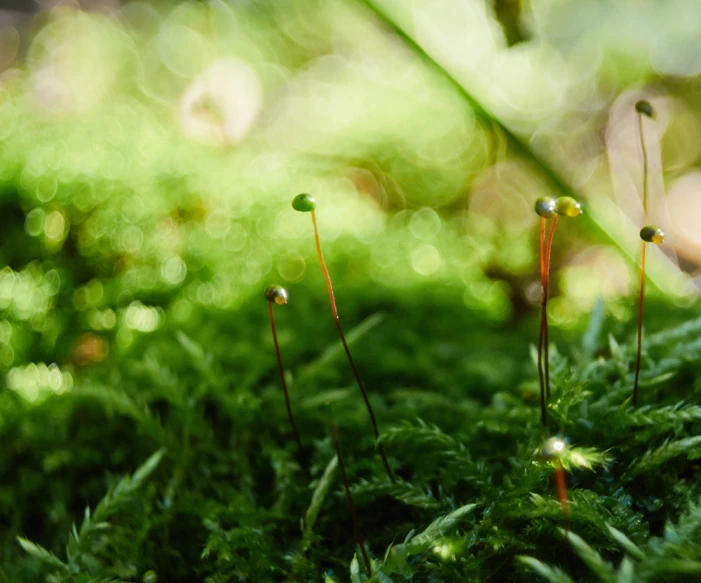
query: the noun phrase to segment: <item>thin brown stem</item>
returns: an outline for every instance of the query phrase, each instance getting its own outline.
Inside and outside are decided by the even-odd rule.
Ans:
[[[268,302],[271,326],[278,365],[289,421],[292,428],[297,445],[299,454],[300,463],[304,463],[302,443],[295,422],[292,411],[282,362],[276,331],[273,308],[273,302]]]
[[[638,402],[638,391],[642,346],[642,324],[644,289],[644,281],[646,241],[642,241],[640,283],[640,288],[638,308],[637,337],[637,347],[635,376],[632,402],[633,406],[637,406]],[[647,220],[647,201],[648,179],[648,167],[647,152],[644,139],[643,128],[643,114],[638,112],[638,120],[639,138],[642,152],[643,162],[643,223],[646,224]]]
[[[544,276],[544,290],[542,315],[544,330],[544,355],[545,375],[546,397],[550,398],[549,356],[549,334],[547,314],[547,306],[549,291],[549,282],[550,264],[552,244],[555,231],[559,218],[557,214],[554,214],[552,225],[549,233],[546,247]]]
[[[555,477],[558,495],[563,513],[565,531],[569,531],[568,524],[568,504],[566,486],[565,472],[561,463],[558,463],[558,466],[555,471]]]
[[[343,346],[357,383],[368,411],[373,428],[377,448],[380,455],[387,474],[391,481],[395,481],[394,477],[387,460],[382,444],[379,440],[380,436],[376,419],[365,388],[361,379],[359,372],[353,359],[342,329],[339,318],[333,289],[329,273],[325,263],[321,249],[319,236],[314,211],[311,211],[311,215],[317,253],[321,267],[327,286],[332,311],[337,329]]]
[[[646,243],[644,240],[642,243],[641,261],[640,282],[640,287],[638,309],[637,334],[637,344],[636,367],[632,402],[633,406],[637,406],[638,402],[638,391],[640,367],[641,363],[642,339],[642,329],[643,307],[644,294],[645,272],[645,259]]]
[[[544,311],[543,303],[545,300],[545,242],[546,217],[541,217],[540,232],[540,271],[542,295],[541,306],[541,314],[539,331],[537,355],[540,390],[541,422],[544,427],[546,424],[545,386],[544,380],[543,365],[543,351],[544,329],[543,311]]]
[[[337,453],[338,463],[340,470],[350,511],[352,517],[356,541],[360,548],[368,575],[368,577],[372,577],[372,571],[370,561],[366,551],[357,515],[352,497],[339,442],[337,429],[335,423],[331,419],[331,428],[332,438]]]

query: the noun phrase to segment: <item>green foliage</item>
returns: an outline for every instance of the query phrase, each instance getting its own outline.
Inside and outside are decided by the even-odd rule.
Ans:
[[[494,159],[502,163],[503,144],[541,165],[516,138],[481,110],[474,109],[379,28],[370,27],[345,3],[312,1],[297,15],[286,2],[242,3],[235,15],[222,3],[188,3],[168,23],[158,14],[133,32],[99,14],[54,10],[41,39],[27,48],[37,70],[7,75],[0,94],[0,217],[3,239],[0,275],[0,462],[0,577],[7,581],[93,583],[119,581],[354,581],[436,583],[466,581],[686,581],[701,577],[701,321],[697,310],[650,304],[645,325],[658,332],[645,335],[640,408],[629,407],[635,346],[629,325],[611,321],[601,300],[584,335],[553,329],[552,388],[547,431],[539,423],[528,345],[534,343],[535,318],[523,299],[535,269],[531,233],[476,218],[466,230],[462,194]],[[326,50],[336,26],[347,62],[319,68],[353,76],[337,90],[336,108],[317,107],[324,132],[282,136],[263,128],[238,148],[207,149],[183,137],[170,118],[188,79],[170,67],[149,68],[149,49],[167,47],[174,31],[202,39],[213,19],[229,54],[248,54],[272,97],[284,79],[305,78]],[[396,481],[387,480],[378,459],[366,412],[337,339],[308,227],[297,232],[288,198],[311,183],[319,200],[318,220],[348,337],[372,401]],[[37,111],[35,73],[82,71],[41,56],[62,53],[65,45],[87,58],[100,49],[99,69],[126,81],[104,89],[112,98],[89,107],[89,94],[71,86],[65,111]],[[298,460],[279,386],[262,287],[281,276],[295,300],[276,319],[292,402],[305,450]],[[366,578],[327,426],[326,404],[334,407],[360,525],[374,569]],[[541,454],[552,436],[569,439],[568,449],[555,459]],[[567,517],[553,475],[562,467],[567,474]],[[345,110],[342,132],[331,131],[329,111]],[[333,84],[313,76],[310,93],[329,94]],[[298,140],[324,144],[302,156]],[[422,89],[396,94],[383,91],[394,84]],[[365,41],[390,61],[367,58]],[[205,52],[207,64],[218,49],[214,42]],[[199,9],[223,10],[216,20]],[[283,44],[301,30],[298,43]]]
[[[626,554],[621,561],[617,570],[603,558],[601,552],[594,549],[578,535],[572,532],[560,531],[569,541],[573,551],[596,577],[596,581],[615,583],[639,581],[684,580],[701,574],[701,563],[697,559],[699,555],[699,539],[698,532],[701,527],[701,514],[699,505],[695,504],[682,516],[676,528],[671,522],[666,524],[664,537],[652,537],[642,548],[635,544],[623,533],[608,525],[611,536]],[[549,566],[532,557],[518,557],[522,563],[548,581],[573,581],[559,569]]]
[[[532,335],[509,334],[464,310],[456,310],[451,292],[386,295],[376,290],[344,296],[344,321],[358,323],[348,335],[379,420],[382,440],[398,480],[390,483],[378,462],[365,408],[345,363],[329,317],[286,317],[317,313],[324,289],[319,296],[298,296],[278,322],[292,400],[305,449],[305,467],[300,464],[287,421],[265,310],[259,297],[236,313],[223,313],[205,325],[190,327],[168,323],[111,361],[74,371],[70,389],[30,403],[17,390],[0,393],[3,467],[15,469],[0,489],[0,503],[15,525],[3,533],[2,560],[7,578],[25,581],[137,581],[152,570],[160,580],[185,581],[366,580],[362,566],[327,426],[324,403],[333,403],[358,516],[373,568],[372,581],[636,581],[683,580],[698,574],[701,527],[699,469],[701,343],[693,341],[701,328],[697,319],[649,336],[641,408],[629,407],[635,338],[599,345],[607,321],[586,341],[595,348],[571,357],[554,351],[549,432],[540,427],[536,402],[529,396],[535,380],[522,381],[523,371],[534,371],[526,353]],[[562,465],[566,472],[568,515],[566,524],[553,474]],[[568,440],[558,459],[543,455],[554,436]],[[159,451],[131,475],[116,481],[110,475],[127,473],[155,451]],[[232,330],[258,330],[233,342]]]
[[[372,581],[639,581],[682,580],[698,575],[701,525],[699,465],[701,343],[697,342],[701,320],[691,320],[649,336],[639,409],[629,407],[635,339],[599,341],[609,322],[603,321],[588,335],[584,353],[553,352],[550,428],[544,433],[531,395],[535,380],[523,381],[524,370],[534,372],[527,353],[532,334],[509,333],[463,309],[456,310],[451,290],[394,294],[373,290],[344,294],[343,321],[358,323],[348,334],[380,423],[382,441],[398,480],[390,483],[378,462],[365,408],[345,362],[328,313],[317,316],[324,289],[317,295],[297,295],[278,323],[292,400],[305,449],[305,467],[301,466],[289,429],[264,308],[258,296],[240,310],[191,326],[169,322],[104,363],[73,370],[70,387],[30,402],[18,390],[0,392],[1,436],[9,445],[0,458],[9,475],[0,490],[0,504],[14,525],[2,533],[2,564],[7,578],[25,581],[137,581],[151,571],[164,581],[366,580],[326,423],[325,403],[333,403],[360,525],[373,566]],[[553,474],[561,465],[566,473],[568,514],[566,524]],[[568,439],[558,458],[543,454],[554,436]],[[127,473],[158,449],[136,472],[118,481],[108,476]],[[248,335],[232,335],[232,330],[254,331]]]
[[[518,560],[543,578],[551,583],[572,583],[573,580],[558,568],[554,568],[545,564],[531,557],[523,556],[519,556]]]
[[[324,500],[330,488],[338,466],[338,457],[334,456],[326,467],[313,492],[310,505],[305,514],[304,525],[304,537],[303,550],[306,550],[310,544],[314,526]]]
[[[147,460],[130,476],[125,476],[101,499],[93,513],[86,507],[80,529],[73,525],[70,531],[66,550],[67,562],[63,562],[52,553],[41,546],[21,537],[17,537],[19,544],[28,554],[55,570],[51,580],[56,583],[64,581],[86,580],[97,581],[91,576],[96,573],[126,576],[134,575],[129,567],[118,565],[125,558],[119,555],[126,550],[128,538],[138,533],[139,529],[133,529],[123,523],[120,527],[121,533],[111,535],[107,532],[114,528],[108,520],[121,511],[138,508],[138,504],[134,504],[134,497],[159,464],[166,451],[160,449]],[[111,556],[117,550],[116,557]]]

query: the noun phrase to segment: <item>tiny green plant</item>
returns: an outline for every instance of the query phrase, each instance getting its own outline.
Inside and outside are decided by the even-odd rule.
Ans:
[[[289,295],[286,289],[279,285],[271,285],[266,287],[264,293],[265,297],[268,301],[270,322],[277,360],[287,411],[289,421],[297,444],[300,463],[303,463],[303,451],[301,439],[295,422],[291,407],[288,390],[277,337],[274,315],[273,304],[286,305],[289,300]]]
[[[315,214],[316,202],[311,195],[303,193],[296,196],[292,202],[293,209],[299,212],[309,212],[311,215],[317,255],[327,286],[330,303],[337,330],[358,386],[360,390],[370,417],[373,428],[377,448],[380,455],[386,472],[390,480],[394,482],[394,477],[385,454],[382,444],[379,440],[380,435],[376,418],[365,388],[356,365],[352,356],[340,323],[337,307],[330,276],[322,254]]]
[[[639,378],[642,348],[642,323],[644,291],[646,243],[651,242],[657,244],[663,243],[664,235],[660,229],[654,226],[644,226],[639,233],[642,241],[641,249],[640,278],[638,306],[636,363],[632,401],[633,406],[637,406],[639,391]],[[643,116],[653,120],[656,118],[656,112],[649,102],[643,99],[636,102],[635,107],[638,119],[638,134],[642,152],[643,166],[642,202],[643,210],[643,222],[647,221],[648,162],[643,130]]]
[[[640,278],[638,308],[637,331],[637,345],[635,375],[632,402],[633,406],[637,406],[639,395],[639,378],[641,361],[642,343],[642,328],[643,308],[644,294],[646,243],[662,244],[664,240],[664,234],[660,228],[650,225],[642,228],[640,232],[640,237],[642,241]]]
[[[353,523],[354,532],[357,544],[360,548],[362,554],[368,577],[372,577],[372,571],[370,561],[365,548],[363,537],[349,485],[339,441],[338,430],[332,418],[331,417],[330,424],[332,438],[337,455],[338,463]]]
[[[535,203],[535,211],[541,217],[540,224],[540,266],[541,288],[542,297],[541,304],[541,314],[538,341],[537,354],[537,363],[539,376],[540,390],[541,420],[542,424],[546,425],[546,411],[545,398],[546,394],[543,367],[543,346],[545,331],[548,325],[546,316],[547,300],[548,275],[545,268],[545,239],[547,219],[555,216],[555,199],[548,197],[539,197]]]

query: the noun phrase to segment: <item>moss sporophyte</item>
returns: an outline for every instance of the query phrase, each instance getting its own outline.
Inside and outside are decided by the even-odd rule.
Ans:
[[[642,228],[640,232],[640,237],[642,242],[641,249],[641,261],[638,306],[637,331],[637,346],[635,372],[632,405],[637,406],[639,398],[639,378],[641,361],[642,345],[642,328],[645,274],[646,243],[660,244],[664,242],[664,234],[660,228],[650,225]]]
[[[292,202],[293,209],[299,212],[310,212],[316,248],[318,259],[326,282],[332,313],[336,327],[357,384],[360,390],[370,418],[376,442],[376,446],[381,458],[388,477],[394,482],[394,477],[385,454],[383,446],[379,440],[380,436],[375,415],[357,367],[352,356],[340,323],[337,307],[330,276],[322,254],[315,213],[316,201],[312,196],[305,192],[296,196]]]
[[[288,417],[297,445],[300,464],[304,464],[303,459],[303,451],[301,439],[293,415],[286,381],[277,336],[273,308],[274,304],[281,305],[286,305],[290,299],[287,290],[279,285],[271,285],[265,288],[264,294],[269,306],[269,315],[279,372],[287,410]]]
[[[547,296],[548,280],[546,268],[545,241],[546,227],[547,220],[555,215],[555,199],[548,197],[539,197],[535,203],[535,211],[541,217],[540,224],[540,256],[541,300],[541,314],[537,350],[537,361],[540,389],[541,423],[546,425],[546,407],[545,400],[546,396],[545,379],[543,369],[543,344],[547,326],[546,310],[547,308]]]
[[[555,199],[548,197],[541,197],[536,200],[534,207],[537,214],[541,217],[540,226],[540,270],[542,294],[540,326],[538,341],[538,367],[540,386],[541,423],[544,427],[547,423],[546,410],[546,399],[550,399],[549,352],[549,340],[547,310],[547,306],[549,290],[549,278],[552,243],[559,216],[576,217],[582,214],[581,204],[568,195]],[[546,240],[546,223],[549,218],[553,218],[550,230]]]
[[[633,406],[637,406],[639,398],[639,381],[642,347],[642,327],[644,292],[646,243],[662,244],[664,240],[664,233],[657,226],[649,225],[643,227],[639,234],[642,242],[641,246],[640,277],[637,322],[637,345],[635,371],[632,401]],[[642,190],[643,222],[647,221],[648,163],[643,130],[643,116],[653,120],[657,117],[655,110],[647,100],[638,100],[635,105],[638,121],[638,133],[643,162]]]

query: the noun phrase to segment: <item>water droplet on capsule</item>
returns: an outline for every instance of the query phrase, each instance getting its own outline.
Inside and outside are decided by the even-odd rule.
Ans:
[[[264,293],[265,297],[269,302],[274,303],[281,305],[284,305],[288,303],[288,293],[286,289],[279,285],[271,285],[266,287]]]
[[[664,234],[662,230],[658,227],[651,225],[642,228],[640,232],[640,237],[643,241],[658,244],[664,243]]]
[[[559,216],[574,217],[582,215],[582,209],[581,204],[571,197],[567,196],[563,196],[558,198],[555,202],[555,211]]]

